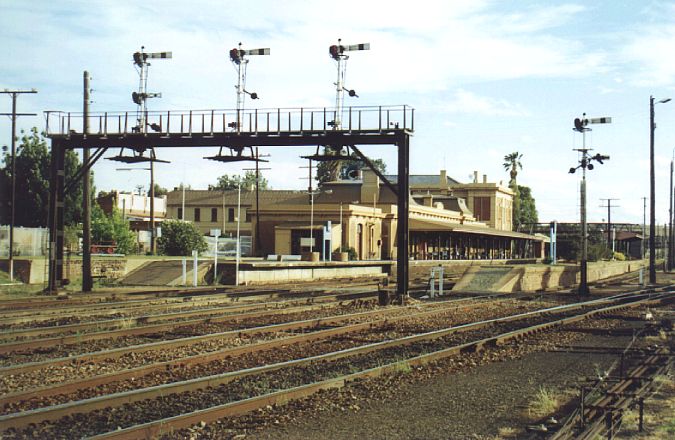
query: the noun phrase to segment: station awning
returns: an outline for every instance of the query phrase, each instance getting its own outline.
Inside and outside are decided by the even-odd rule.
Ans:
[[[425,219],[409,219],[409,230],[412,232],[446,232],[463,233],[481,235],[487,235],[496,237],[525,239],[543,241],[542,237],[511,231],[499,230],[483,226],[449,223]]]

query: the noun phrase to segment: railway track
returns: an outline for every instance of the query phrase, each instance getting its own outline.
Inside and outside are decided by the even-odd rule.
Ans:
[[[95,397],[104,393],[98,387],[105,383],[105,393],[116,392],[137,388],[140,384],[144,386],[157,385],[193,378],[254,367],[259,364],[272,364],[307,356],[311,353],[320,354],[336,351],[369,343],[398,338],[425,330],[441,329],[447,324],[449,311],[429,311],[339,327],[327,328],[310,333],[257,343],[204,355],[198,355],[173,361],[139,367],[134,369],[57,385],[52,387],[11,394],[0,399],[0,404],[6,412],[32,409],[37,406],[37,399],[47,397],[50,404],[67,402],[71,400]],[[419,320],[424,320],[424,324],[420,325]],[[462,308],[454,313],[466,310]]]
[[[109,349],[77,355],[26,363],[8,365],[0,368],[0,383],[5,383],[11,377],[36,371],[48,371],[58,374],[59,370],[70,365],[96,365],[103,363],[109,367],[113,362],[124,360],[128,364],[136,364],[142,360],[137,360],[141,355],[146,356],[153,353],[157,354],[155,361],[168,360],[174,351],[181,354],[175,358],[194,354],[205,353],[264,340],[276,339],[297,333],[306,333],[322,327],[343,325],[347,323],[365,322],[383,317],[391,317],[410,313],[418,308],[418,306],[411,306],[404,308],[396,307],[330,316],[321,318],[261,325],[256,327],[168,340],[156,341],[139,345],[113,349]],[[422,308],[428,310],[450,308],[478,306],[492,299],[486,296],[473,299],[462,299],[426,305]]]
[[[633,294],[633,298],[622,295],[611,298],[529,312],[421,333],[417,333],[304,358],[259,366],[93,398],[0,417],[0,428],[4,430],[3,436],[10,438],[27,434],[25,426],[35,423],[42,423],[36,432],[48,435],[70,435],[75,433],[67,429],[85,429],[77,434],[94,435],[110,430],[115,431],[119,425],[124,429],[106,434],[101,438],[136,438],[158,433],[169,424],[177,428],[230,415],[240,414],[254,408],[305,396],[322,389],[340,386],[358,378],[374,376],[470,350],[478,350],[488,345],[497,345],[516,338],[619,309],[659,301],[663,299]],[[133,411],[123,405],[134,401]],[[78,424],[81,417],[85,417],[87,426]],[[111,411],[115,413],[115,423],[111,424]],[[153,413],[154,420],[147,420],[147,413]],[[86,416],[75,416],[85,411]]]
[[[195,307],[183,306],[181,311],[153,314],[144,314],[120,318],[44,327],[43,326],[5,330],[0,335],[0,353],[10,352],[19,347],[23,349],[44,347],[58,343],[62,344],[74,341],[80,343],[86,341],[114,337],[159,332],[182,326],[206,322],[222,322],[238,313],[247,312],[242,318],[288,313],[293,313],[299,310],[309,310],[330,307],[331,303],[338,305],[342,302],[357,297],[364,302],[375,301],[377,294],[373,293],[341,295],[327,295],[309,298],[270,302],[257,302],[245,304],[234,304],[212,307]],[[63,335],[58,337],[44,338],[50,335]],[[40,339],[26,340],[35,336],[41,337]]]
[[[53,325],[65,316],[80,322],[85,318],[90,317],[94,318],[124,314],[139,315],[149,313],[153,310],[167,310],[192,308],[200,306],[205,307],[236,302],[245,302],[252,301],[261,302],[265,300],[282,298],[297,299],[312,299],[316,301],[323,299],[357,297],[361,295],[374,295],[376,291],[374,283],[356,283],[351,286],[362,290],[355,293],[336,293],[332,291],[301,291],[286,289],[262,289],[230,292],[224,289],[209,289],[208,294],[198,295],[191,291],[186,291],[181,296],[99,302],[79,305],[66,304],[62,301],[46,304],[40,304],[38,310],[32,307],[13,310],[4,310],[3,317],[0,321],[0,329],[32,322],[41,322],[45,325]]]

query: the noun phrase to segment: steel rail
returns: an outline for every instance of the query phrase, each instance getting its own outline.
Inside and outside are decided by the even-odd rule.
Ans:
[[[154,438],[170,429],[174,430],[189,427],[201,422],[209,423],[225,417],[242,415],[267,405],[279,405],[311,395],[320,390],[343,387],[358,379],[371,378],[398,371],[404,367],[419,366],[461,353],[480,351],[491,345],[499,345],[523,336],[572,323],[601,314],[658,301],[658,299],[646,298],[641,300],[588,311],[572,317],[567,317],[542,324],[470,342],[396,362],[391,363],[336,378],[325,380],[229,403],[145,423],[89,437],[96,440]],[[0,418],[0,428],[4,421]]]
[[[207,316],[200,318],[169,322],[158,324],[137,326],[128,328],[108,329],[90,333],[59,336],[29,340],[22,340],[0,343],[0,354],[9,353],[19,350],[24,351],[30,349],[48,348],[58,345],[78,344],[83,342],[110,339],[126,336],[135,336],[147,334],[152,334],[174,330],[181,327],[210,323],[236,322],[247,319],[296,313],[308,312],[337,307],[338,303],[329,304],[325,303],[273,309],[258,310],[239,314],[225,313],[216,310],[213,316]],[[142,322],[142,318],[122,318],[137,323]],[[200,313],[186,312],[190,314],[209,315],[209,313]]]
[[[232,339],[247,336],[316,327],[322,325],[329,325],[364,316],[375,316],[390,313],[401,308],[387,308],[349,314],[282,323],[237,330],[228,331],[148,343],[125,347],[42,361],[0,367],[0,376],[29,372],[44,368],[74,363],[93,362],[106,359],[116,359],[130,353],[143,353],[148,351],[177,348],[217,339]],[[470,298],[464,298],[458,301],[472,300]],[[457,302],[457,300],[447,302]]]
[[[275,310],[305,304],[324,304],[331,301],[339,301],[344,298],[340,295],[327,295],[323,296],[270,302],[256,302],[196,309],[184,311],[125,317],[105,320],[81,322],[81,323],[19,329],[0,332],[0,341],[6,340],[9,344],[11,338],[47,335],[80,331],[90,329],[102,329],[111,330],[117,328],[124,328],[192,316],[199,316],[222,315],[226,313],[242,312],[248,310],[262,309],[261,313],[266,310]],[[184,302],[176,305],[187,307],[193,304]],[[376,291],[365,296],[375,297]],[[0,342],[0,354],[2,351],[2,343]],[[84,340],[80,338],[78,342]]]
[[[0,416],[0,429],[16,428],[48,420],[52,420],[79,412],[117,406],[166,395],[221,385],[243,377],[279,370],[283,368],[295,367],[319,361],[330,361],[369,353],[389,348],[403,346],[418,342],[437,339],[452,333],[480,328],[498,322],[509,322],[537,315],[544,315],[554,309],[561,311],[558,307],[466,324],[448,328],[365,345],[325,354],[242,370],[123,392],[18,413]],[[498,344],[508,340],[559,325],[583,319],[606,310],[612,311],[635,303],[616,305],[556,320],[473,342],[471,346],[481,347],[491,341]],[[578,303],[567,307],[567,311],[577,308]],[[595,300],[588,302],[598,304]]]
[[[259,342],[238,347],[229,348],[134,368],[76,380],[50,386],[11,393],[0,397],[0,407],[30,399],[71,393],[82,389],[94,387],[131,378],[137,378],[158,371],[162,371],[172,368],[198,365],[229,357],[258,352],[300,343],[316,341],[333,337],[375,328],[400,321],[415,319],[468,309],[483,305],[481,302],[473,304],[457,305],[405,315],[384,318],[376,320],[333,328],[282,338]],[[415,307],[410,307],[411,311]]]
[[[99,302],[82,305],[63,305],[62,301],[58,302],[59,307],[48,307],[44,304],[40,310],[25,310],[9,311],[3,314],[4,318],[0,320],[0,325],[13,324],[38,320],[45,321],[66,313],[76,313],[81,316],[84,311],[89,311],[91,315],[109,315],[126,311],[132,309],[145,307],[150,308],[179,308],[187,305],[197,305],[203,303],[228,303],[240,301],[244,299],[275,298],[282,298],[286,296],[293,298],[314,298],[333,297],[350,294],[346,293],[322,293],[316,294],[304,292],[300,293],[287,289],[264,289],[252,291],[226,291],[205,295],[188,295],[176,297],[157,297],[149,299],[144,299],[109,302]],[[374,283],[368,283],[362,285],[364,289]]]
[[[587,414],[583,414],[586,421],[586,428],[581,432],[576,434],[574,438],[583,439],[591,439],[608,429],[604,426],[605,419],[602,417],[609,411],[615,412],[617,416],[632,403],[633,399],[624,396],[628,389],[632,389],[634,394],[639,395],[643,395],[649,388],[651,384],[647,377],[653,377],[665,371],[668,367],[666,354],[663,350],[661,353],[656,353],[648,357],[631,371],[624,379],[614,385],[593,405],[587,407]]]

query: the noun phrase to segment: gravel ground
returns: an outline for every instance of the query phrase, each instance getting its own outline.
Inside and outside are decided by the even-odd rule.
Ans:
[[[539,336],[495,350],[448,359],[428,366],[374,380],[360,381],[340,390],[329,390],[282,407],[268,407],[244,417],[224,419],[212,424],[203,424],[178,432],[170,438],[253,439],[468,439],[527,438],[525,427],[541,418],[530,413],[529,409],[540,389],[552,390],[563,402],[576,399],[579,381],[586,377],[594,377],[618,359],[616,355],[592,353],[569,353],[550,351],[553,347],[582,346],[624,347],[631,338],[615,330],[611,335],[606,331],[636,324],[621,319],[581,322],[575,331],[566,330]]]
[[[458,374],[444,374],[429,378],[419,383],[406,383],[390,398],[384,401],[373,401],[365,403],[362,408],[333,408],[309,420],[305,418],[283,427],[271,427],[246,438],[255,439],[294,438],[335,439],[357,438],[380,439],[460,439],[491,438],[505,432],[513,432],[516,438],[521,435],[523,426],[534,421],[527,409],[540,389],[547,388],[563,391],[573,390],[580,377],[592,376],[598,368],[605,369],[615,360],[616,356],[592,354],[547,353],[528,353],[523,358],[487,364]],[[599,338],[585,342],[595,344],[616,343],[611,338]],[[316,431],[316,426],[321,426],[320,436]]]

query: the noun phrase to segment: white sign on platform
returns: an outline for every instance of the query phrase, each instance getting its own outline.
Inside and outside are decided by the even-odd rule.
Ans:
[[[306,237],[301,237],[300,239],[300,243],[301,247],[314,247],[315,245],[315,241],[313,237],[312,238]]]

